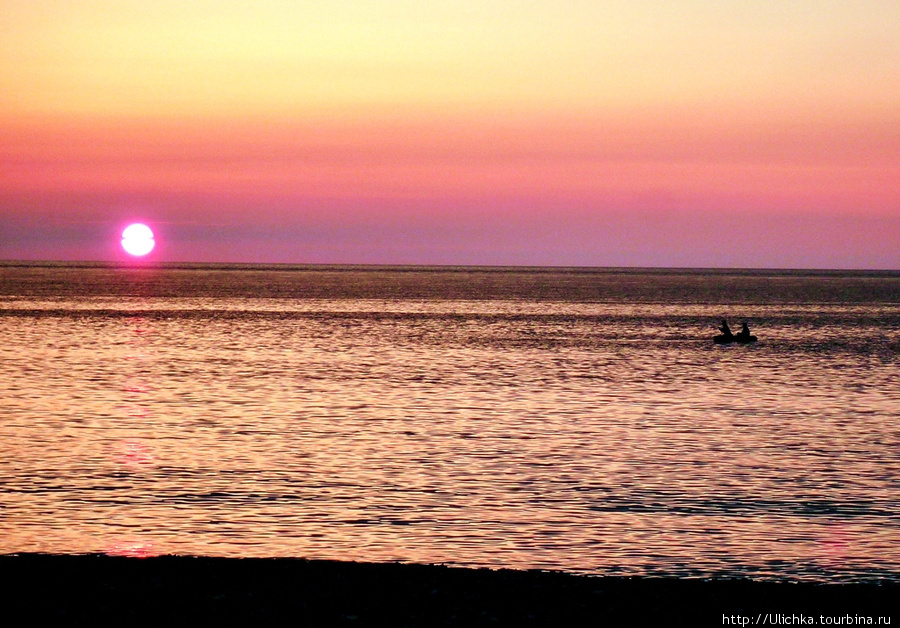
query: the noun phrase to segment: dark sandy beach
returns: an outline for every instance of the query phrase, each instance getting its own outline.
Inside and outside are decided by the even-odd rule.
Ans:
[[[296,625],[466,626],[475,625],[632,625],[654,623],[661,625],[867,625],[865,618],[889,618],[900,596],[900,583],[838,584],[780,583],[740,580],[592,577],[548,572],[474,569],[426,565],[378,564],[288,559],[237,559],[171,556],[132,558],[91,555],[70,556],[25,554],[0,556],[4,610],[9,618],[24,612],[29,624],[40,625],[44,619],[54,625],[148,622],[169,625],[274,622]]]

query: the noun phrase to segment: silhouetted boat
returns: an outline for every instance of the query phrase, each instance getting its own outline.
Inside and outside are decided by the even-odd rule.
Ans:
[[[730,344],[734,343],[741,344],[750,344],[756,342],[758,338],[754,335],[746,336],[742,336],[736,335],[728,336],[724,335],[718,335],[713,338],[715,344]]]

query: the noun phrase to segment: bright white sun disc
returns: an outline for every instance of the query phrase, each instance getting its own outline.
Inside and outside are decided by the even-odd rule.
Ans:
[[[140,223],[136,223],[130,225],[123,230],[121,243],[124,250],[134,256],[142,256],[147,254],[154,249],[155,243],[153,232],[148,226]]]

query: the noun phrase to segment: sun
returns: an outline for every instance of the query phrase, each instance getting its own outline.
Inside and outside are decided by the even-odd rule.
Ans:
[[[123,249],[128,253],[134,256],[143,256],[151,252],[155,246],[154,235],[152,231],[147,225],[140,223],[134,223],[123,229],[121,242]]]

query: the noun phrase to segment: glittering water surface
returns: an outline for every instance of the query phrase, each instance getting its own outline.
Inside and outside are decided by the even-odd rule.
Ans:
[[[629,271],[221,267],[139,268],[0,265],[0,551],[159,553],[415,561],[598,573],[741,576],[829,581],[900,577],[900,377],[900,274]],[[757,345],[720,347],[710,341],[722,316],[751,321]]]

